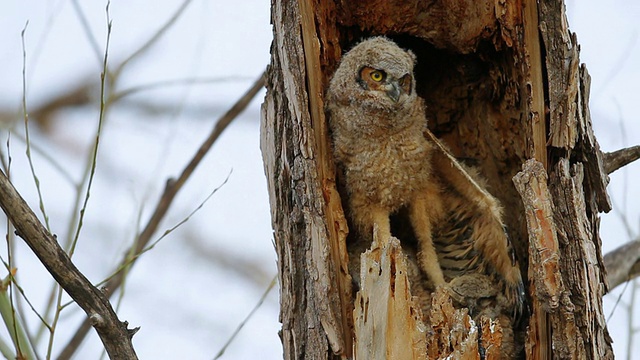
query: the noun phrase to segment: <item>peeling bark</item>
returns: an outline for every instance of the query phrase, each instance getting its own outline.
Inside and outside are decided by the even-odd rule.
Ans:
[[[350,277],[347,270],[344,240],[346,236],[346,223],[341,211],[337,211],[329,206],[341,203],[328,169],[333,169],[332,162],[326,158],[328,144],[324,122],[321,103],[317,103],[321,93],[313,92],[313,108],[308,94],[307,79],[318,71],[305,57],[305,46],[301,38],[311,30],[307,12],[303,15],[297,2],[284,0],[273,3],[274,42],[272,46],[272,61],[267,73],[267,94],[262,109],[261,144],[269,188],[281,293],[281,320],[283,327],[281,333],[286,359],[306,359],[326,358],[332,353],[347,355],[351,351],[350,306],[342,302],[351,301]],[[320,90],[323,86],[321,82],[313,88]]]

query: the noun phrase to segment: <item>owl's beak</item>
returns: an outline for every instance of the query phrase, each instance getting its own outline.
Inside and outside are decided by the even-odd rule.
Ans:
[[[388,85],[391,86],[387,89],[386,93],[389,98],[395,103],[397,103],[401,94],[401,88],[397,82],[393,81]]]

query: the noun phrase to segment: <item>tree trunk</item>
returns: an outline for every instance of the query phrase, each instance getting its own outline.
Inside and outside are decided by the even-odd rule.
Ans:
[[[592,131],[588,107],[589,77],[585,67],[579,65],[577,37],[568,31],[562,0],[482,1],[352,1],[272,0],[273,45],[262,115],[262,149],[270,196],[281,293],[281,335],[286,359],[356,358],[367,359],[416,359],[444,357],[479,358],[479,352],[492,359],[491,344],[499,345],[502,340],[500,325],[485,318],[478,335],[464,309],[453,309],[447,296],[429,294],[430,310],[424,310],[423,285],[412,276],[411,255],[407,259],[397,242],[364,253],[360,266],[363,271],[359,293],[355,296],[350,273],[364,249],[354,252],[350,245],[323,106],[325,88],[343,53],[364,37],[383,34],[417,54],[416,79],[419,95],[425,99],[430,130],[459,158],[473,158],[506,210],[506,223],[526,280],[530,315],[514,337],[528,359],[596,359],[613,357],[602,309],[602,297],[607,290],[599,236],[599,212],[611,209],[605,188],[608,182],[600,151]]]

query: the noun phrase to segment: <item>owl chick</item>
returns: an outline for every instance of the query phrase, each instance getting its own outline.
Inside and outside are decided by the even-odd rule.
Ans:
[[[456,276],[477,271],[486,273],[504,285],[504,294],[513,310],[521,311],[524,294],[521,276],[509,248],[509,242],[503,229],[500,205],[448,153],[438,141],[424,136],[428,133],[423,100],[416,95],[413,71],[416,57],[385,37],[374,37],[360,43],[344,55],[339,66],[329,84],[326,107],[333,139],[334,157],[344,173],[344,182],[348,195],[348,204],[350,216],[359,233],[370,237],[376,224],[379,239],[386,242],[391,236],[390,215],[405,207],[418,242],[420,267],[435,286],[445,285]],[[446,280],[438,257],[447,262]]]
[[[430,169],[432,146],[422,134],[426,126],[423,101],[416,95],[413,71],[415,56],[410,52],[402,50],[394,42],[382,37],[376,37],[360,43],[344,56],[330,83],[327,95],[327,107],[330,117],[329,123],[333,136],[334,156],[345,172],[345,183],[349,196],[349,206],[352,219],[361,234],[372,234],[373,226],[377,225],[379,239],[386,241],[391,237],[390,215],[404,206],[408,206],[412,225],[419,240],[422,261],[421,266],[435,286],[446,284],[438,262],[431,235],[432,218],[436,216],[437,209],[430,205],[430,198],[437,197],[439,190],[430,177]]]

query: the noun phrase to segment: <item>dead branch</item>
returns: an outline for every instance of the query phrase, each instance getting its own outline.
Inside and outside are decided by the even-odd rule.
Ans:
[[[61,93],[40,106],[29,114],[44,131],[52,130],[53,118],[57,111],[65,108],[85,106],[89,104],[93,99],[91,95],[94,84],[88,79],[70,89]]]
[[[75,266],[65,252],[58,244],[56,238],[45,229],[36,216],[8,179],[4,172],[0,171],[0,205],[16,229],[16,234],[23,239],[55,279],[71,297],[87,314],[87,323],[95,328],[102,341],[105,348],[111,359],[120,359],[124,360],[137,359],[135,351],[132,345],[130,331],[127,327],[127,322],[121,322],[110,304],[107,296],[94,287],[91,283]]]
[[[151,217],[133,245],[133,249],[127,250],[119,268],[122,269],[133,265],[139,254],[145,249],[167,212],[177,194],[221,134],[226,128],[239,114],[243,112],[250,102],[264,86],[264,72],[246,93],[218,120],[209,136],[200,147],[189,163],[183,170],[178,179],[168,179],[164,191]],[[78,329],[73,337],[59,355],[58,360],[66,360],[70,359],[84,339],[91,325],[86,319]],[[124,272],[117,272],[105,285],[104,294],[108,297],[112,296],[121,285],[124,279]],[[133,254],[132,258],[127,254]]]
[[[227,77],[199,78],[189,78],[161,81],[130,87],[117,91],[110,95],[108,102],[109,106],[117,105],[121,108],[136,112],[140,112],[154,117],[158,114],[168,113],[183,105],[178,102],[164,101],[160,103],[139,97],[131,99],[131,95],[150,90],[167,87],[198,85],[208,85],[247,80],[247,78],[240,76],[231,76]],[[61,111],[68,109],[75,109],[87,106],[97,100],[99,94],[94,82],[87,76],[84,80],[67,89],[61,89],[51,98],[29,111],[29,119],[39,127],[43,132],[48,133],[54,128],[56,115]],[[210,114],[221,112],[226,109],[220,104],[210,103],[203,104],[191,104],[183,107],[183,113],[193,118],[209,118]],[[20,115],[11,109],[0,108],[0,124],[6,127],[10,127]]]
[[[616,151],[603,154],[603,158],[605,170],[607,174],[610,174],[624,166],[625,166],[634,161],[640,159],[640,145],[622,149]]]
[[[628,243],[608,253],[604,257],[604,261],[607,274],[607,279],[610,290],[636,277],[640,276],[640,241],[636,240]]]

